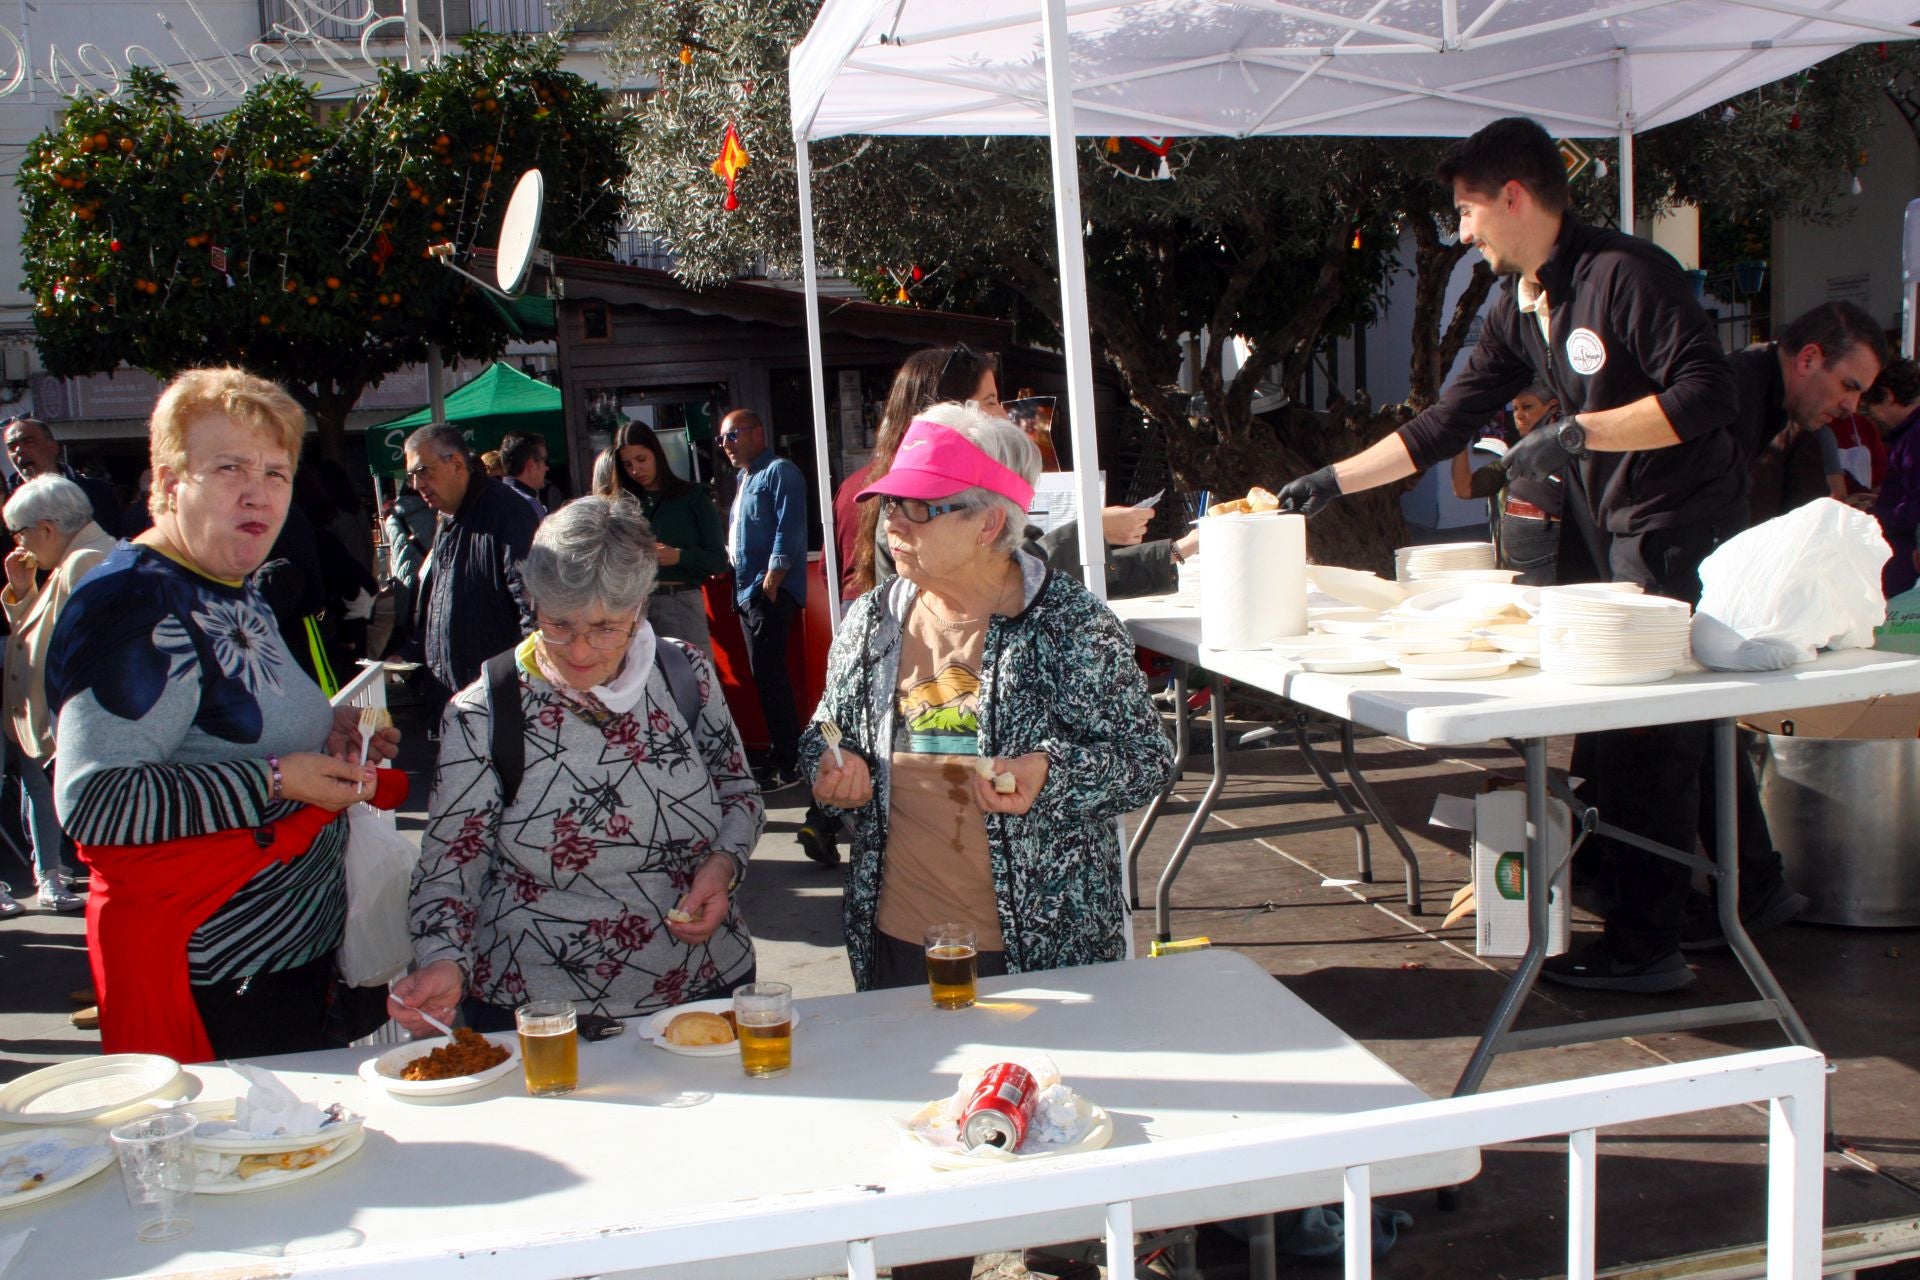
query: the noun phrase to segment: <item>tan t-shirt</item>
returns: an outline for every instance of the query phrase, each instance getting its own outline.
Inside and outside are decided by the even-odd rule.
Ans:
[[[876,922],[881,932],[919,946],[925,926],[952,920],[974,926],[981,951],[1003,951],[990,866],[985,817],[971,794],[978,741],[979,668],[988,619],[957,623],[944,622],[918,603],[909,614],[903,634],[891,759],[889,835]]]

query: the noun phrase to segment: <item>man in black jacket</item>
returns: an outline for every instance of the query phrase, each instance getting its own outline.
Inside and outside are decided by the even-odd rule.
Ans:
[[[7,477],[6,488],[9,495],[26,481],[43,474],[57,474],[73,481],[86,493],[93,510],[94,521],[109,535],[117,538],[123,535],[122,507],[111,485],[104,481],[82,474],[61,460],[61,447],[45,423],[32,417],[18,417],[7,423],[4,432],[4,446],[15,473]]]
[[[1529,434],[1506,455],[1509,476],[1541,478],[1560,472],[1567,481],[1558,563],[1559,581],[1630,580],[1655,593],[1697,602],[1699,562],[1746,523],[1747,473],[1741,447],[1729,430],[1738,404],[1733,376],[1713,329],[1676,262],[1651,243],[1572,219],[1563,164],[1550,135],[1530,120],[1509,117],[1450,149],[1437,176],[1453,190],[1463,243],[1478,246],[1494,271],[1512,278],[1492,304],[1469,362],[1432,407],[1363,453],[1295,480],[1281,490],[1282,507],[1311,515],[1342,494],[1390,482],[1454,455],[1515,394],[1537,379],[1552,389],[1566,416]],[[1569,985],[1646,992],[1674,990],[1694,980],[1677,946],[1688,888],[1687,871],[1672,861],[1625,847],[1618,852],[1620,898],[1600,939],[1546,963],[1542,976]],[[1591,735],[1594,784],[1601,813],[1628,832],[1676,849],[1693,849],[1702,775],[1710,768],[1710,727],[1690,724]]]
[[[416,613],[424,640],[424,662],[449,696],[477,678],[486,660],[516,644],[537,626],[520,572],[539,521],[525,499],[486,476],[458,429],[443,424],[417,429],[404,443],[407,478],[425,502],[442,516],[434,542],[425,587],[417,596]]]

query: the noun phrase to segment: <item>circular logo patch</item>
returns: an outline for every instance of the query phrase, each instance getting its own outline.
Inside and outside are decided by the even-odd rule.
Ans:
[[[1566,339],[1565,348],[1568,362],[1578,374],[1589,377],[1600,370],[1606,362],[1606,350],[1599,336],[1589,329],[1582,327],[1574,330]]]

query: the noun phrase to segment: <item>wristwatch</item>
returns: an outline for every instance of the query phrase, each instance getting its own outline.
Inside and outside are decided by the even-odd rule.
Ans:
[[[1556,432],[1556,439],[1560,446],[1570,455],[1577,458],[1587,455],[1587,432],[1576,415],[1570,415],[1561,421]]]

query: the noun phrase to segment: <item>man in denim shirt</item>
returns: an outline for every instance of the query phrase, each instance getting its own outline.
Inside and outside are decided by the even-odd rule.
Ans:
[[[736,409],[723,419],[719,441],[736,468],[736,494],[729,521],[728,547],[735,580],[735,601],[771,742],[772,763],[762,785],[771,790],[797,782],[798,717],[786,663],[787,640],[795,617],[806,601],[806,481],[796,464],[776,456],[769,447],[765,427],[755,412]]]

